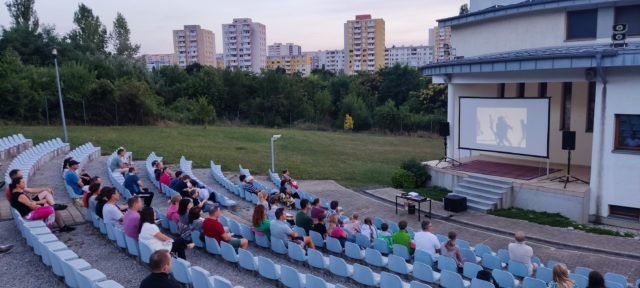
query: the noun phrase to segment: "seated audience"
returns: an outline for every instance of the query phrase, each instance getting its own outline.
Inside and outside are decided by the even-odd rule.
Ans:
[[[202,232],[203,223],[204,219],[201,216],[201,211],[202,211],[200,207],[191,207],[188,213],[188,223],[190,232],[198,231],[196,232],[201,232],[200,237],[201,235],[201,240],[204,244],[204,240]],[[193,242],[192,235],[191,233],[189,233],[190,234],[186,237],[186,241]]]
[[[260,190],[257,196],[258,200],[258,204],[256,205],[261,205],[265,207],[266,210],[269,210],[269,205],[267,200],[268,196],[268,194],[266,191]]]
[[[355,213],[350,217],[348,222],[344,224],[344,229],[351,233],[351,235],[355,235],[361,233],[361,224],[359,220],[359,214]]]
[[[280,187],[279,192],[280,201],[284,203],[288,206],[290,207],[294,207],[295,203],[294,199],[298,199],[300,198],[298,194],[293,192],[286,187],[286,181],[282,179]]]
[[[17,210],[21,216],[27,220],[43,220],[47,226],[51,229],[56,222],[60,232],[70,232],[75,230],[75,228],[65,225],[60,215],[51,206],[47,205],[47,200],[34,201],[28,198],[24,193],[24,189],[26,185],[24,179],[20,176],[13,178],[8,188],[12,191],[10,202],[11,207]]]
[[[405,246],[408,250],[410,254],[413,254],[415,246],[415,242],[411,240],[411,236],[410,235],[406,229],[408,224],[406,220],[402,220],[398,223],[399,229],[399,231],[398,231],[392,235],[392,242],[393,244],[397,244]]]
[[[432,259],[435,261],[439,255],[441,251],[441,244],[436,235],[432,233],[433,229],[432,225],[430,221],[424,220],[421,224],[422,231],[415,233],[414,238],[415,245],[416,249],[420,249],[425,251],[430,254]]]
[[[179,191],[182,189],[178,189],[178,185],[181,185],[185,183],[181,179],[183,172],[179,170],[174,173],[174,179],[170,182],[169,187],[174,190]]]
[[[187,243],[184,239],[180,238],[174,239],[162,233],[159,228],[155,223],[155,212],[153,208],[150,207],[146,207],[141,210],[140,215],[139,235],[138,238],[140,242],[145,244],[150,247],[152,253],[159,250],[169,250],[180,258],[186,259],[185,249],[194,247],[193,243]]]
[[[311,205],[312,205],[310,214],[312,219],[318,219],[320,214],[324,214],[327,212],[322,208],[321,207],[321,203],[319,198],[315,198],[312,202]]]
[[[313,222],[311,218],[308,214],[309,210],[309,201],[306,199],[302,199],[300,202],[301,209],[297,212],[295,219],[296,226],[303,228],[306,234],[308,235],[312,225],[313,225]]]
[[[114,189],[105,191],[105,198],[107,201],[103,208],[103,219],[106,225],[112,225],[116,226],[121,225],[123,218],[123,214],[118,206],[116,205],[120,198],[120,193]]]
[[[223,241],[228,243],[236,249],[241,248],[245,248],[249,245],[247,239],[241,238],[234,238],[232,234],[225,231],[224,227],[218,220],[221,214],[220,206],[214,205],[209,211],[209,217],[203,221],[203,232],[206,237],[214,238],[219,243]]]
[[[312,218],[314,223],[311,228],[310,230],[314,231],[318,233],[322,236],[323,239],[325,239],[327,235],[327,230],[325,224],[325,214],[320,214],[319,213],[318,218]]]
[[[511,260],[525,264],[529,270],[529,276],[534,274],[538,266],[530,261],[533,256],[533,250],[530,246],[525,243],[525,235],[523,231],[519,231],[515,233],[515,238],[516,242],[508,244],[508,248],[509,256]]]
[[[87,203],[88,201],[88,210],[91,212],[96,213],[96,211],[97,199],[101,192],[101,183],[97,183],[93,182],[95,183],[90,184],[88,190],[89,190]]]
[[[194,207],[192,200],[188,198],[182,198],[179,203],[178,206],[178,211],[177,211],[179,219],[178,223],[185,225],[188,225],[188,211],[193,207]]]
[[[125,235],[134,239],[138,240],[138,235],[140,220],[140,216],[139,212],[142,208],[142,202],[138,196],[134,196],[128,199],[127,204],[128,208],[126,213],[124,214],[122,224],[123,222],[123,228]]]
[[[256,234],[261,233],[267,237],[267,239],[270,239],[270,222],[267,218],[266,214],[267,211],[263,205],[257,205],[254,209],[252,219],[252,223],[253,227],[252,227]]]
[[[368,236],[370,241],[373,242],[374,239],[377,239],[377,230],[375,226],[373,224],[371,218],[368,217],[364,219],[364,223],[361,227],[360,233],[364,235]]]
[[[129,190],[129,192],[133,195],[139,196],[144,202],[144,206],[151,206],[152,201],[155,193],[149,191],[147,188],[142,188],[142,182],[137,175],[135,167],[131,166],[128,170],[128,173],[123,184],[124,187]]]
[[[253,176],[249,176],[245,178],[244,179],[244,189],[246,193],[257,194],[258,190],[255,186],[254,183],[254,178]],[[245,175],[240,175],[243,176]]]
[[[339,240],[343,248],[344,246],[346,241],[349,240],[347,232],[342,229],[338,224],[337,215],[333,214],[329,216],[327,228],[327,235],[335,238]]]
[[[166,215],[168,220],[173,221],[176,223],[179,223],[179,217],[178,212],[179,204],[182,199],[181,195],[176,195],[171,198],[169,207],[167,208]]]
[[[285,213],[284,208],[278,208],[275,213],[277,220],[270,222],[271,237],[275,239],[279,239],[283,241],[285,245],[288,245],[288,241],[291,241],[297,244],[304,244],[311,249],[315,249],[315,246],[310,237],[303,237],[299,236],[296,232],[292,230],[288,223],[286,221],[286,217]]]
[[[83,190],[84,185],[82,181],[76,172],[79,166],[79,162],[75,161],[76,160],[71,160],[69,163],[69,168],[67,172],[66,171],[64,176],[66,185],[70,186],[75,194],[78,195],[83,195],[84,191]]]
[[[459,271],[457,272],[462,272],[463,263],[464,263],[462,259],[459,247],[457,246],[455,241],[457,237],[457,235],[454,231],[450,231],[448,234],[448,241],[444,244],[444,248],[441,249],[441,255],[444,256],[452,258],[455,261]]]
[[[381,230],[377,232],[377,239],[381,239],[385,241],[390,248],[392,247],[392,236],[389,230],[389,227],[387,223],[382,223],[381,226]]]
[[[282,174],[281,179],[285,181],[285,183],[291,186],[292,188],[299,189],[299,187],[296,181],[291,177],[288,169],[284,169],[282,172]]]
[[[269,203],[270,209],[267,214],[268,218],[270,221],[274,221],[277,220],[276,213],[275,215],[276,210],[280,208],[278,202],[278,197],[275,195],[274,195],[269,198]]]
[[[587,288],[605,288],[605,281],[602,274],[600,272],[593,270],[595,271],[591,271],[588,275],[588,283]],[[634,287],[636,288],[640,288],[640,287]]]
[[[552,274],[552,281],[548,285],[549,288],[572,288],[576,287],[574,281],[569,277],[569,273],[567,268],[563,263],[558,263],[553,267]]]
[[[162,249],[154,252],[150,255],[149,263],[149,267],[153,272],[144,279],[143,279],[139,287],[142,288],[182,288],[182,285],[173,278],[171,274],[172,270],[172,258],[170,255],[168,250]]]
[[[168,186],[172,180],[170,174],[170,170],[169,172],[168,167],[164,167],[160,170],[162,171],[160,175],[159,180],[160,183]]]
[[[341,219],[340,218],[342,211],[341,211],[339,206],[339,202],[334,200],[330,202],[330,208],[327,212],[327,219],[330,219],[331,214],[332,215],[336,215],[338,220],[338,226],[342,227],[343,225],[343,223]]]
[[[46,200],[46,204],[51,206],[57,211],[66,209],[68,205],[61,204],[57,204],[53,197],[54,193],[53,189],[49,187],[26,187],[26,182],[23,194],[26,193],[27,197],[34,201]],[[14,169],[9,171],[9,178],[12,179],[16,177],[23,177],[22,171],[18,169]],[[11,197],[11,189],[7,186],[5,194],[7,201],[10,201]]]
[[[120,148],[116,151],[117,155],[118,156],[114,158],[110,164],[110,168],[112,172],[118,172],[123,174],[124,176],[127,172],[129,167],[131,166],[125,158],[126,154],[126,149],[122,148]]]
[[[76,172],[83,183],[84,186],[88,186],[92,177],[83,169],[81,170],[83,171],[76,171]],[[66,173],[69,169],[69,163],[73,160],[72,156],[64,159],[63,164],[63,175],[67,174]]]
[[[163,166],[163,163],[157,160],[153,160],[151,164],[153,168],[154,177],[158,182],[161,175]]]
[[[106,193],[113,193],[109,191],[111,190],[115,191],[115,187],[103,187],[100,192],[98,196],[96,198],[96,205],[95,210],[96,214],[99,218],[104,219],[103,216],[103,212],[105,204],[106,206],[107,201],[106,197]]]

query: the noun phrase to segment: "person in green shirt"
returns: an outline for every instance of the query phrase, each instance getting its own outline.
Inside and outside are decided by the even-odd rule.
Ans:
[[[270,239],[270,222],[267,218],[266,211],[265,207],[262,205],[257,205],[254,209],[254,211],[252,219],[252,223],[253,227],[257,234],[259,232],[264,234],[267,238],[268,239]]]
[[[401,220],[398,224],[400,230],[393,234],[392,237],[392,243],[401,245],[406,246],[410,254],[413,254],[415,245],[411,239],[410,235],[406,229],[408,224],[405,220]]]
[[[306,234],[309,235],[309,230],[310,230],[313,223],[312,219],[308,214],[309,207],[309,203],[308,199],[301,199],[300,204],[301,210],[296,214],[295,221],[296,226],[303,228]]]

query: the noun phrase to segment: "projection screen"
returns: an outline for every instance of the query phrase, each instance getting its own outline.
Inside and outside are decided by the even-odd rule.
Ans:
[[[549,98],[497,98],[459,97],[459,148],[464,149],[516,154],[537,157],[548,158],[549,150],[549,120],[550,102]]]

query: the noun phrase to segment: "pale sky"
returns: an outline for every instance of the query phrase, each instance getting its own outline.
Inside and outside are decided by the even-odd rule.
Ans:
[[[142,44],[141,53],[173,53],[172,30],[181,29],[183,25],[196,24],[215,33],[217,53],[222,50],[222,24],[231,23],[233,18],[252,18],[254,22],[260,22],[266,26],[267,45],[277,42],[292,42],[302,46],[303,51],[311,51],[329,49],[341,49],[343,45],[343,24],[358,14],[371,14],[373,18],[384,18],[386,26],[386,45],[426,45],[428,40],[428,29],[436,25],[436,19],[444,18],[457,15],[460,6],[468,0],[274,0],[229,0],[223,1],[189,0],[175,1],[161,0],[90,0],[80,1],[58,0],[36,0],[36,8],[41,24],[53,24],[59,34],[65,34],[73,28],[73,14],[81,2],[90,7],[110,31],[117,12],[121,12],[128,21],[132,34],[132,42]],[[0,8],[0,25],[9,26],[10,22],[5,5]]]

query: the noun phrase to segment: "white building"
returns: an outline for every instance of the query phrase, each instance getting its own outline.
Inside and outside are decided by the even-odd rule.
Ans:
[[[267,59],[266,42],[266,30],[265,25],[257,22],[253,22],[250,18],[238,18],[233,20],[233,24],[222,24],[223,37],[224,68],[239,69],[256,73],[260,73],[261,69],[265,68]]]
[[[142,55],[142,57],[148,70],[150,71],[159,69],[164,66],[176,65],[175,64],[175,55],[171,53],[167,54],[148,54]]]
[[[385,66],[387,67],[395,65],[395,64],[406,65],[417,68],[428,64],[432,62],[433,54],[433,50],[431,46],[401,46],[399,47],[394,46],[385,49]]]
[[[344,73],[345,65],[345,54],[343,49],[337,49],[333,50],[322,50],[311,52],[304,52],[305,54],[309,54],[311,57],[311,63],[312,69],[317,69],[330,71],[337,74]]]
[[[439,20],[439,26],[451,28],[451,44],[459,57],[455,60],[431,64],[422,69],[423,74],[433,76],[434,82],[448,83],[448,120],[451,130],[446,155],[463,162],[480,158],[495,163],[505,162],[545,170],[547,164],[562,171],[526,180],[497,176],[483,176],[488,181],[501,180],[510,187],[496,200],[482,191],[465,191],[459,187],[471,179],[469,173],[457,172],[429,163],[434,185],[444,186],[466,196],[470,205],[483,210],[512,206],[535,210],[561,213],[580,223],[595,221],[639,228],[640,224],[640,179],[638,171],[640,164],[640,54],[640,1],[586,0],[562,1],[527,1],[515,4],[511,1],[470,0],[471,13]],[[495,138],[481,138],[483,118],[464,120],[468,111],[481,115],[481,110],[462,110],[470,97],[479,103],[499,103],[486,113],[503,113],[506,106],[501,103],[541,100],[549,102],[536,115],[525,116],[529,108],[517,110],[514,117],[529,117],[527,123],[506,125],[506,139],[518,131],[524,137],[534,126],[547,132],[516,146],[510,143],[479,149],[480,138],[498,142],[498,134],[494,131]],[[555,176],[567,176],[568,152],[562,149],[564,131],[574,131],[576,140],[571,162],[573,167],[570,174],[587,182],[560,183],[550,180]],[[626,48],[612,48],[612,26],[619,23],[628,24]],[[528,156],[527,148],[545,145],[547,150],[535,158]],[[490,120],[488,128],[498,127]],[[466,131],[466,125],[479,125]],[[503,152],[515,148],[509,155]]]
[[[275,43],[273,44],[268,46],[268,56],[298,56],[302,55],[302,50],[300,45],[296,45],[293,43],[288,43],[284,44],[280,43]]]

